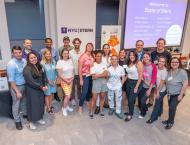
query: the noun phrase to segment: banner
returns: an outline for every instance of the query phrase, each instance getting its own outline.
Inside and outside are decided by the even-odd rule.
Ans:
[[[63,44],[63,37],[65,36],[69,36],[71,41],[71,46],[72,44],[72,40],[77,37],[81,39],[82,43],[80,48],[84,50],[87,43],[92,42],[95,46],[95,36],[96,16],[96,0],[56,0],[56,7],[57,23],[58,47],[62,46]]]
[[[105,43],[106,43],[110,45],[111,50],[112,54],[119,54],[119,52],[121,44],[121,25],[102,25],[101,36],[101,49],[102,47]]]

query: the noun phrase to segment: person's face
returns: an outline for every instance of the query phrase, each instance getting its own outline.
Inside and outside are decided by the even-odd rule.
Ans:
[[[95,56],[95,59],[97,63],[101,63],[102,59],[102,54],[101,53],[97,53]]]
[[[31,49],[32,47],[32,41],[30,40],[25,40],[23,46],[25,47],[23,48]]]
[[[37,64],[37,59],[36,55],[32,54],[30,54],[29,57],[29,62],[34,65]]]
[[[126,56],[126,54],[124,50],[122,50],[121,52],[120,50],[119,57],[120,59],[124,59]]]
[[[148,54],[144,54],[143,57],[143,62],[145,63],[149,63],[150,61],[150,56]]]
[[[80,41],[76,40],[73,45],[74,45],[75,49],[79,49],[81,44]]]
[[[15,59],[21,60],[22,58],[22,50],[13,50],[12,54],[14,58],[17,58]]]
[[[86,47],[86,52],[92,52],[93,50],[93,46],[90,44],[89,43]]]
[[[165,49],[165,45],[164,40],[160,40],[159,42],[158,40],[157,46],[157,50],[161,51]]]
[[[65,47],[69,46],[70,42],[70,40],[64,40],[63,42]]]
[[[136,50],[137,52],[141,52],[144,46],[143,42],[142,41],[138,41],[136,44]]]
[[[131,52],[129,55],[129,58],[131,62],[134,62],[135,61],[135,57],[134,53]]]
[[[62,56],[64,60],[67,60],[69,57],[69,52],[67,51],[63,51]]]
[[[163,68],[165,66],[166,60],[163,58],[159,58],[158,64],[158,68]]]
[[[44,56],[45,56],[46,61],[47,60],[51,60],[51,58],[52,56],[50,51],[47,51]]]
[[[178,69],[179,67],[179,63],[178,59],[172,59],[171,62],[171,68],[174,69]]]
[[[108,55],[110,51],[110,47],[107,45],[105,45],[103,49],[103,50],[106,56],[107,55]]]
[[[111,64],[115,66],[116,65],[118,64],[118,60],[117,56],[112,56],[111,59]]]
[[[47,48],[51,48],[52,46],[52,40],[48,39],[47,39],[45,43],[45,45]]]

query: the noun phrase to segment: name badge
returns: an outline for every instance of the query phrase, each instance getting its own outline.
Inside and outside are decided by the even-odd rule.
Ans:
[[[174,78],[172,76],[168,78],[168,81],[170,81]]]
[[[127,69],[127,65],[123,65],[124,70],[126,67]]]

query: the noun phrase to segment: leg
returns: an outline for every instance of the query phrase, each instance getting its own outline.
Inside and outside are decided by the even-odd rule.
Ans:
[[[101,92],[99,96],[100,98],[100,112],[104,111],[103,110],[104,101],[106,94],[106,92]]]
[[[114,109],[114,91],[112,90],[108,90],[108,99],[109,107],[110,109]]]
[[[96,93],[92,93],[91,107],[90,110],[91,114],[94,110],[94,108],[97,98],[98,94]]]
[[[174,121],[177,107],[178,103],[178,95],[172,95],[170,96],[169,105],[169,116],[168,123],[174,124]]]
[[[26,103],[26,93],[25,86],[19,86],[21,89],[22,97],[20,101],[21,101],[20,104],[21,111],[25,117],[27,115],[27,111],[26,106],[27,108]]]
[[[141,112],[141,116],[145,117],[144,116],[146,115],[146,111],[148,110],[146,103],[146,101],[148,97],[147,98],[146,93],[147,89],[146,88],[142,88],[140,95],[141,95],[140,98],[141,110],[140,108]]]
[[[77,99],[80,99],[81,95],[82,95],[81,92],[80,80],[78,75],[76,75],[75,78],[75,82],[77,89]],[[76,98],[76,97],[75,96],[75,98]]]
[[[121,88],[115,91],[116,100],[115,98],[116,102],[116,113],[119,114],[121,113],[121,109],[122,99],[122,89]]]

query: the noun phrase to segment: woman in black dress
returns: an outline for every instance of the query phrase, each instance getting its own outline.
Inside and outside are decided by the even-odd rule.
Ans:
[[[45,87],[45,81],[46,79],[45,74],[42,69],[42,66],[39,64],[36,53],[30,52],[27,57],[27,64],[25,68],[24,69],[23,73],[26,83],[26,87],[27,105],[27,112],[29,124],[29,128],[32,129],[36,129],[36,127],[33,123],[37,122],[41,124],[45,124],[45,121],[41,118],[43,118],[44,110],[44,95],[43,91],[47,90],[48,89],[46,85]]]

